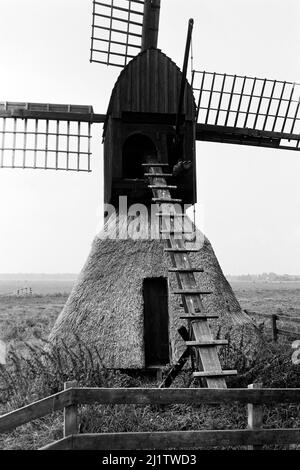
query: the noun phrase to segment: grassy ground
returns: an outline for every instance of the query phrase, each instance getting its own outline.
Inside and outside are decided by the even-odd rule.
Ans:
[[[0,338],[9,345],[22,352],[25,346],[24,342],[36,345],[42,344],[42,340],[47,338],[56,319],[63,307],[67,299],[67,295],[60,294],[58,295],[52,295],[25,297],[0,297]]]
[[[300,282],[260,282],[236,281],[231,283],[237,297],[241,304],[242,308],[270,314],[275,313],[279,309],[283,313],[300,317]]]
[[[42,348],[55,320],[68,296],[61,293],[57,295],[46,295],[23,298],[13,297],[0,297],[0,338],[6,341],[15,350],[15,356],[11,356],[10,377],[0,374],[0,415],[11,410],[61,389],[65,380],[76,378],[81,385],[118,387],[157,386],[155,380],[129,376],[97,369],[95,364],[83,359],[87,355],[79,352],[71,372],[65,363],[66,357],[60,357],[61,365],[54,367],[50,360],[43,358]],[[82,432],[146,431],[204,429],[223,429],[246,428],[246,408],[237,404],[228,406],[196,406],[178,405],[160,407],[154,406],[96,406],[82,407],[80,411]],[[240,283],[233,283],[233,287],[243,307],[267,313],[273,313],[274,309],[281,308],[283,312],[297,314],[299,306],[300,283],[277,283],[272,285],[268,283]],[[244,383],[234,382],[229,386],[243,386],[255,380],[262,380],[265,386],[275,386],[300,387],[300,366],[292,366],[290,344],[284,343],[276,346],[270,344],[269,354],[257,359],[251,370],[245,371]],[[35,449],[62,437],[62,413],[58,412],[18,428],[13,432],[0,435],[0,449]],[[265,407],[264,420],[264,427],[300,427],[300,407],[292,405],[274,407]],[[177,381],[176,386],[187,386],[189,376],[183,375]]]

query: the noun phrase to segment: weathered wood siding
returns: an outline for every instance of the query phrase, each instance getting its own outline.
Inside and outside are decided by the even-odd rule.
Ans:
[[[153,113],[176,114],[182,73],[174,62],[158,49],[150,49],[141,53],[128,64],[126,68],[122,71],[113,90],[108,110],[108,113],[114,118],[122,118],[122,112],[136,112]],[[193,92],[189,83],[186,89],[184,107],[183,112],[187,120],[193,120],[195,115],[195,106]]]

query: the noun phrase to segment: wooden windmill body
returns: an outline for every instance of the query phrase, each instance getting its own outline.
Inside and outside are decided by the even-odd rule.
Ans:
[[[210,243],[185,214],[185,208],[196,203],[196,140],[203,140],[299,150],[298,114],[299,103],[293,101],[295,83],[285,98],[289,85],[262,79],[256,112],[251,107],[258,79],[222,75],[218,85],[219,74],[193,73],[193,86],[187,82],[183,66],[183,71],[157,47],[160,0],[133,0],[126,10],[110,0],[94,3],[92,48],[91,61],[121,66],[123,69],[113,89],[106,115],[94,114],[91,107],[67,107],[63,105],[41,105],[10,103],[0,105],[0,115],[3,119],[3,137],[8,133],[5,124],[7,118],[13,119],[15,136],[18,120],[24,121],[23,136],[27,135],[27,120],[34,120],[37,137],[39,119],[46,122],[46,137],[50,120],[56,120],[55,166],[59,169],[60,155],[66,153],[68,171],[70,154],[77,154],[77,171],[82,170],[81,161],[86,155],[89,163],[84,169],[89,171],[90,148],[82,152],[80,124],[87,125],[89,137],[91,123],[104,123],[104,201],[114,212],[107,211],[103,230],[96,237],[87,261],[63,310],[57,320],[49,338],[51,343],[58,344],[61,340],[72,347],[78,340],[97,347],[103,366],[115,369],[143,369],[183,364],[194,347],[196,352],[192,356],[196,361],[195,377],[204,377],[209,387],[226,387],[224,376],[232,373],[224,371],[218,355],[219,347],[225,344],[224,335],[238,342],[243,334],[249,339],[245,348],[255,350],[258,338],[250,319],[242,310],[220,267]],[[78,146],[76,150],[59,148],[60,122],[78,122]],[[113,33],[121,31],[113,26],[114,11],[127,12],[128,18],[119,20],[127,25],[123,33],[125,41],[113,38]],[[271,127],[267,128],[273,100],[277,104],[286,101],[287,105],[278,130],[276,123],[280,108],[274,116]],[[192,163],[187,177],[174,177],[171,170],[179,160]],[[26,141],[24,136],[21,167],[48,168],[47,152],[51,152],[46,143],[46,161],[39,167],[36,157],[32,166],[26,163]],[[11,149],[10,162],[6,165],[2,154],[1,166],[17,167],[15,158],[16,146],[6,149],[2,138],[2,151]],[[272,83],[266,110],[261,109],[267,82]],[[95,24],[99,17],[109,18],[109,27]],[[99,30],[109,31],[109,36],[99,39],[94,33]],[[130,32],[131,24],[142,27],[139,34]],[[139,213],[139,203],[147,209],[143,216]],[[133,48],[140,48],[138,55],[128,53]],[[99,49],[98,42],[108,44],[105,50]],[[142,18],[142,22],[133,21],[131,14]],[[224,95],[228,98],[225,111],[222,101]],[[233,112],[232,104],[237,94],[238,100]],[[132,38],[138,38],[140,44],[131,44]],[[112,46],[123,46],[122,53]],[[104,54],[105,60],[97,58],[97,54]],[[246,107],[242,101],[245,95],[248,99]],[[282,93],[274,93],[278,84]],[[120,63],[114,64],[115,58],[122,58]],[[125,198],[127,206],[128,212],[122,205]],[[102,8],[105,13],[98,13],[96,8]],[[245,90],[252,79],[250,91]],[[67,126],[66,136],[71,135]]]
[[[187,253],[178,255],[166,252],[166,247],[171,250],[176,237],[170,241],[167,229],[164,238],[159,230],[164,226],[157,213],[159,209],[168,211],[173,202],[177,201],[186,206],[196,203],[195,127],[196,107],[193,90],[176,64],[157,48],[157,36],[159,17],[158,12],[160,1],[147,3],[141,52],[127,64],[121,73],[113,89],[104,125],[104,201],[117,208],[117,212],[108,218],[103,230],[94,241],[92,251],[75,287],[50,336],[50,341],[69,340],[71,331],[85,342],[94,342],[100,353],[105,367],[119,369],[141,369],[157,368],[176,364],[187,348],[186,342],[177,331],[183,325],[189,329],[189,320],[181,316],[199,313],[202,318],[196,322],[202,332],[195,338],[192,333],[191,339],[203,338],[205,345],[204,357],[205,369],[215,376],[208,380],[213,385],[225,386],[213,336],[208,321],[209,314],[216,317],[224,312],[236,314],[242,323],[249,323],[249,319],[242,312],[229,285],[224,277],[210,245],[199,232],[196,237],[202,250],[195,253],[192,267]],[[179,157],[184,161],[192,162],[192,177],[178,182],[176,178],[168,179],[168,187],[165,178],[144,178],[151,166],[147,166],[147,161],[154,163],[153,172],[161,171],[165,167],[172,169]],[[125,196],[128,205],[143,203],[148,208],[148,218],[142,218],[137,239],[130,237],[130,216],[121,215],[120,199]],[[197,288],[203,295],[194,296],[190,306],[182,304],[188,302],[188,295],[182,299],[174,293],[179,286],[183,288],[189,287],[196,292]],[[179,117],[183,136],[179,151],[174,144],[175,128],[179,107],[181,108]],[[212,295],[218,289],[210,309],[204,310],[202,297],[207,294]],[[210,259],[210,280],[203,277],[204,252]],[[153,203],[153,195],[159,200],[159,190],[171,202],[160,207]],[[194,268],[183,274],[168,271],[185,265]],[[185,86],[183,103],[180,107],[180,90],[184,81]],[[169,187],[175,188],[176,199],[170,199]],[[180,234],[178,240],[185,248],[189,249]],[[193,223],[189,220],[189,228],[194,231]],[[190,243],[191,249],[196,250],[194,243]],[[181,276],[187,279],[175,279]]]

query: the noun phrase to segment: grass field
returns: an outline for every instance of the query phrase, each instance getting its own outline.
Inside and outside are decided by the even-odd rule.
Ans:
[[[300,282],[294,282],[290,281],[286,282],[258,282],[236,281],[231,283],[232,286],[243,309],[247,309],[269,314],[276,313],[277,310],[281,310],[285,314],[300,316]]]
[[[29,284],[35,295],[26,297],[16,296],[0,297],[0,339],[21,349],[24,341],[39,345],[42,340],[46,339],[72,288],[73,280],[68,281],[34,281]],[[300,316],[300,282],[260,282],[236,281],[231,283],[242,308],[269,314],[275,313],[279,310],[290,315]],[[14,291],[25,286],[24,282],[8,281],[0,281],[0,293]]]
[[[246,416],[244,407],[239,405],[210,407],[206,406],[195,407],[183,406],[153,407],[126,406],[122,407],[83,407],[81,411],[82,432],[166,430],[209,429],[223,429],[246,428]],[[17,354],[26,356],[29,345],[37,348],[42,347],[56,319],[68,297],[73,281],[65,282],[36,281],[31,283],[35,295],[31,297],[20,297],[14,296],[0,297],[0,338],[15,350]],[[300,316],[300,282],[237,282],[232,282],[232,286],[243,308],[271,314],[280,309],[284,313]],[[50,416],[21,427],[12,432],[0,436],[0,449],[34,449],[62,437],[62,413],[55,413]],[[24,370],[20,372],[14,370],[13,380],[17,383],[14,393],[8,394],[0,391],[0,414],[32,401],[53,392],[53,384],[41,384],[42,379],[29,374],[30,370],[25,362],[15,361],[16,367]],[[269,374],[276,379],[275,386],[300,386],[300,373],[290,366],[290,345],[283,345],[273,355],[274,364],[270,370],[266,369],[267,378],[266,382],[268,387]],[[300,427],[300,408],[293,405],[286,405],[275,408],[266,407],[264,427]],[[102,386],[148,386],[156,386],[156,382],[146,382],[139,377],[130,377],[125,375],[104,373],[92,377],[88,370],[88,374],[78,381],[83,385]],[[55,379],[57,386],[60,390],[66,377],[62,372],[59,377],[52,375],[44,375],[48,382]],[[16,288],[16,280],[9,283],[0,281],[0,292],[7,292]],[[186,386],[187,380],[184,375],[179,386]],[[18,288],[25,287],[24,282],[18,284]],[[31,368],[34,361],[40,361],[35,357],[31,363]],[[23,377],[20,381],[18,374]],[[26,377],[27,371],[30,376]]]

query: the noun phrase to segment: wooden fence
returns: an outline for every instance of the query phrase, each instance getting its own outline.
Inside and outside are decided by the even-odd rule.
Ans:
[[[269,326],[271,330],[272,338],[275,342],[277,341],[279,336],[284,336],[290,338],[294,337],[295,338],[300,338],[300,317],[293,317],[293,316],[280,313],[274,314],[267,314],[253,311],[249,310],[244,310],[248,315],[256,317],[261,317],[270,322],[268,326]],[[278,324],[282,322],[286,323],[288,328],[282,327]]]
[[[25,288],[20,288],[14,291],[9,292],[2,294],[0,294],[0,297],[17,296],[32,296],[33,294],[32,288],[30,287],[23,287]]]
[[[300,444],[300,428],[280,429],[262,429],[263,418],[262,405],[273,403],[300,403],[300,389],[263,389],[258,385],[252,385],[245,389],[202,389],[198,388],[180,389],[135,388],[117,389],[93,388],[77,388],[75,382],[69,382],[65,384],[65,390],[0,417],[0,433],[7,432],[12,430],[16,427],[45,416],[55,411],[64,410],[64,438],[42,448],[42,450],[49,449],[99,450],[178,449],[238,446],[245,446],[250,449],[260,449],[264,445],[281,445]],[[110,433],[94,434],[78,434],[79,425],[78,420],[78,406],[85,404],[120,405],[130,404],[143,405],[200,404],[228,404],[234,402],[247,405],[248,421],[248,429],[184,431]]]

